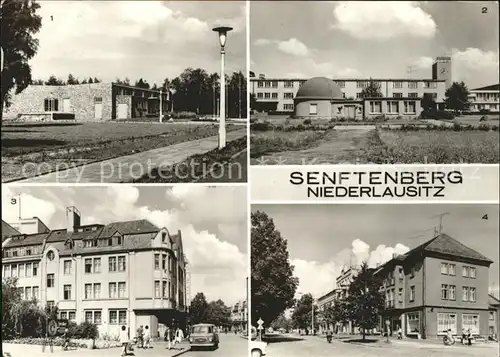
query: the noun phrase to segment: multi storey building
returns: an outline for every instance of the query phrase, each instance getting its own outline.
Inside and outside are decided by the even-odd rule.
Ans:
[[[101,334],[118,335],[121,325],[127,325],[132,336],[138,325],[149,325],[153,336],[162,335],[166,326],[175,324],[184,328],[186,321],[186,269],[187,261],[183,251],[181,232],[171,234],[166,227],[160,228],[145,220],[85,225],[81,224],[80,212],[74,207],[68,207],[67,212],[67,228],[35,233],[12,235],[2,243],[3,278],[16,277],[22,297],[26,299],[36,298],[42,306],[58,306],[59,317],[79,322],[85,321],[97,324]]]
[[[470,106],[469,110],[472,112],[479,112],[483,111],[488,112],[499,112],[500,108],[500,84],[497,84],[474,89],[471,90],[469,96]]]
[[[449,328],[453,334],[460,334],[463,329],[470,329],[473,335],[487,336],[489,328],[488,281],[488,270],[493,261],[445,234],[439,235],[403,255],[396,256],[375,271],[384,281],[382,289],[386,297],[386,310],[381,322],[381,328],[385,328],[385,321],[389,320],[393,331],[400,325],[405,335],[410,337],[435,338],[443,336]]]
[[[410,78],[372,78],[374,79],[360,78],[332,79],[342,92],[342,97],[346,99],[350,99],[354,100],[361,99],[361,93],[371,80],[377,84],[384,98],[418,98],[422,98],[425,94],[433,97],[437,104],[442,107],[444,102],[446,89],[451,85],[451,57],[437,57],[435,62],[432,67],[432,78],[424,78],[420,79]],[[250,91],[255,97],[257,106],[259,111],[286,113],[294,113],[294,99],[299,89],[308,79],[276,78],[272,77],[268,78],[262,74],[257,78],[250,78]]]
[[[231,309],[231,316],[230,316],[232,327],[231,325],[233,331],[246,331],[248,323],[248,308],[246,300],[241,300],[235,303]]]
[[[498,339],[498,334],[500,330],[500,300],[493,295],[489,294],[489,330],[488,332],[490,337]]]

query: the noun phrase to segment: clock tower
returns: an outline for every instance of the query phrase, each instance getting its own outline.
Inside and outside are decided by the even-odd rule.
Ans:
[[[451,57],[437,57],[432,67],[432,79],[437,80],[445,80],[447,90],[452,84],[451,67]]]

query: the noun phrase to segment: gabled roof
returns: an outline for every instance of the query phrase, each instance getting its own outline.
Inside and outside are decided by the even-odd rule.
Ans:
[[[1,232],[2,238],[2,242],[7,238],[14,235],[20,235],[21,233],[6,222],[2,220]]]
[[[117,231],[124,235],[148,233],[159,232],[161,228],[159,228],[144,218],[143,220],[128,221],[111,223],[105,226],[101,234],[100,238],[110,237]]]
[[[500,84],[493,84],[495,85],[491,85],[483,87],[473,89],[473,91],[478,90],[500,90]]]
[[[10,248],[26,246],[35,245],[42,245],[47,237],[48,237],[49,233],[40,233],[38,234],[34,234],[24,235],[22,234],[10,237],[12,239],[1,248]]]

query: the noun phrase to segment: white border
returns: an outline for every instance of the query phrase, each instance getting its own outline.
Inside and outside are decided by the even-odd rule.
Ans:
[[[247,71],[246,75],[247,79],[247,90],[246,94],[247,98],[247,184],[246,182],[247,188],[247,288],[246,292],[247,300],[247,333],[248,337],[247,342],[247,353],[248,357],[251,357],[251,305],[251,236],[251,192],[250,179],[251,175],[250,154],[250,88],[251,85],[250,80],[250,67],[251,63],[250,52],[250,10],[251,2],[250,0],[246,0],[246,63]]]

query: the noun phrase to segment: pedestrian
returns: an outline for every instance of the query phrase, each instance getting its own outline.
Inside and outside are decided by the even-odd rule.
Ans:
[[[122,344],[122,351],[121,356],[126,356],[127,354],[127,349],[129,342],[128,334],[127,331],[126,326],[123,325],[121,328],[120,335],[119,335],[121,346]]]
[[[401,341],[402,337],[402,330],[401,326],[398,325],[397,328],[397,333],[398,339],[400,339]]]
[[[69,348],[70,340],[69,333],[69,329],[66,327],[64,331],[63,337],[64,341],[63,348],[66,352]]]
[[[138,348],[143,348],[144,344],[143,335],[143,325],[139,325],[141,326],[137,329],[137,342]]]
[[[171,347],[170,331],[170,327],[167,326],[165,330],[165,341],[169,342],[168,343],[168,349],[170,350],[172,346]]]
[[[471,346],[472,344],[472,336],[470,328],[467,331],[467,335],[468,345]]]
[[[144,338],[145,342],[144,347],[145,349],[149,349],[150,347],[150,341],[151,337],[150,332],[148,325],[145,326],[144,334]]]
[[[175,339],[176,343],[182,343],[183,339],[184,339],[184,335],[182,329],[178,328],[177,327]]]

